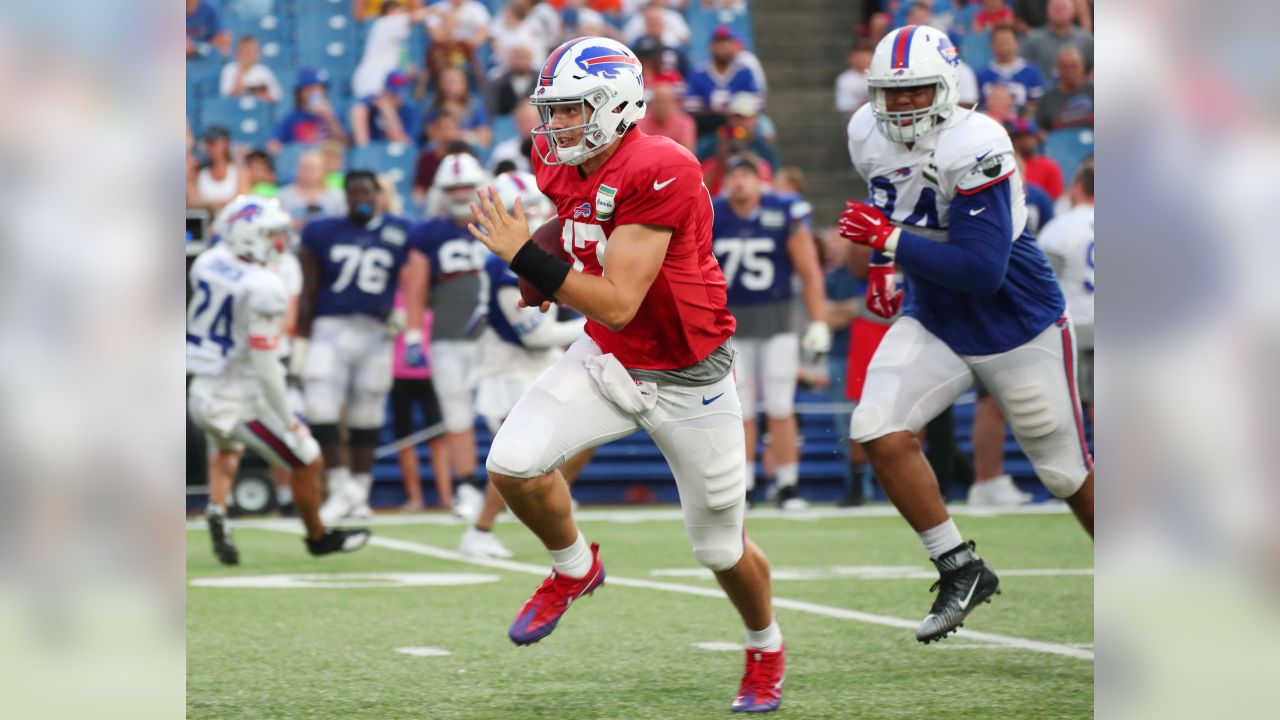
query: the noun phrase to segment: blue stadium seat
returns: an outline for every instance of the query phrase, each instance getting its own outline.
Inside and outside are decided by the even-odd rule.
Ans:
[[[285,143],[275,157],[274,162],[278,181],[281,186],[293,182],[299,156],[304,152],[315,149],[315,147],[299,143]]]
[[[968,34],[961,37],[959,48],[961,59],[976,72],[984,68],[995,57],[990,47],[990,36],[988,32],[974,34]]]
[[[1094,151],[1094,131],[1090,129],[1065,129],[1052,131],[1048,133],[1043,149],[1046,155],[1054,159],[1060,165],[1065,180],[1069,183],[1076,170],[1084,159],[1092,155]]]
[[[218,97],[205,99],[201,105],[201,127],[207,128],[213,125],[222,125],[228,128],[235,139],[255,147],[260,147],[265,144],[274,126],[274,104],[261,102],[251,97],[226,98]]]
[[[492,145],[496,146],[500,143],[515,137],[517,132],[513,113],[508,113],[510,114],[497,116],[490,119],[490,123],[492,134]]]
[[[309,13],[298,20],[296,30],[296,59],[299,66],[311,65],[329,68],[336,78],[349,78],[357,63],[362,49],[359,45],[354,21],[348,13]]]
[[[363,147],[356,147],[351,150],[348,157],[348,169],[367,169],[390,178],[406,203],[410,200],[413,176],[417,158],[416,148],[412,145],[396,143],[376,142]]]

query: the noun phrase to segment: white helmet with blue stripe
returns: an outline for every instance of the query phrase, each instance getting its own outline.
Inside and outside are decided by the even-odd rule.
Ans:
[[[555,207],[547,197],[540,192],[533,174],[512,170],[496,177],[493,184],[507,210],[512,211],[518,198],[532,232],[556,215]]]
[[[876,46],[868,71],[869,101],[879,129],[890,141],[912,143],[936,132],[955,109],[959,95],[959,53],[944,31],[925,25],[909,25],[890,32]],[[886,89],[935,85],[933,104],[927,108],[898,111],[888,109]]]
[[[640,62],[632,51],[621,43],[605,37],[581,37],[566,42],[552,52],[541,71],[530,102],[541,114],[542,122],[532,133],[533,137],[544,136],[547,146],[546,150],[537,149],[543,162],[550,165],[578,165],[588,158],[601,152],[645,114],[643,80]],[[552,108],[577,103],[581,112],[581,123],[572,126],[550,129]]]
[[[230,253],[240,258],[264,265],[271,265],[288,248],[292,227],[292,218],[275,199],[252,195],[240,195],[228,204],[218,219],[218,235]]]

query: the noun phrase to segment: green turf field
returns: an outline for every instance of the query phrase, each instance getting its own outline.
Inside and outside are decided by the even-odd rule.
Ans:
[[[529,532],[514,521],[499,525],[498,535],[517,555],[512,561],[461,561],[453,553],[463,527],[442,516],[384,516],[375,527],[375,544],[351,555],[314,559],[305,554],[297,521],[243,522],[233,530],[243,558],[236,568],[218,566],[198,518],[188,532],[187,717],[251,719],[450,718],[726,718],[742,668],[742,650],[720,648],[742,644],[741,624],[711,577],[700,572],[671,511],[618,517],[593,509],[580,523],[588,539],[599,543],[609,579],[595,595],[574,604],[553,635],[532,647],[515,647],[506,637],[507,625],[550,568],[546,555]],[[974,613],[959,634],[927,647],[917,644],[912,629],[929,607],[930,567],[912,531],[888,510],[856,514],[815,513],[793,519],[762,512],[748,517],[747,531],[773,562],[777,614],[787,642],[788,666],[780,718],[1083,718],[1093,716],[1093,546],[1068,513],[1038,513],[956,517],[963,534],[977,540],[979,553],[1002,575],[1003,594]],[[388,579],[359,577],[342,580],[348,587],[222,587],[201,585],[204,580],[290,574],[316,575],[293,585],[321,584],[327,574],[426,574]]]

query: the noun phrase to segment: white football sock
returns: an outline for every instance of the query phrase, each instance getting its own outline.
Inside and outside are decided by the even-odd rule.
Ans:
[[[326,484],[328,492],[330,496],[334,495],[344,490],[351,477],[350,471],[346,466],[330,468],[326,470]]]
[[[291,504],[293,501],[293,496],[291,486],[288,484],[276,486],[277,503],[283,505]]]
[[[932,560],[936,559],[948,551],[953,549],[962,544],[963,540],[953,520],[949,518],[947,521],[935,527],[917,534]]]
[[[759,631],[745,630],[745,646],[750,649],[755,649],[770,652],[777,652],[782,648],[783,637],[775,617],[768,627]]]
[[[756,475],[753,462],[748,462],[746,477],[746,489],[748,493],[754,490],[756,486]]]
[[[593,558],[590,548],[583,535],[579,532],[577,539],[573,545],[561,550],[550,550],[553,566],[558,574],[564,575],[572,578],[581,578],[586,576],[593,564]]]
[[[779,466],[775,470],[777,484],[778,488],[793,487],[798,483],[798,463],[793,463]]]

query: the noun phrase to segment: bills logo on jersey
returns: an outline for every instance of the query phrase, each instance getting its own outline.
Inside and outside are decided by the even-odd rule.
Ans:
[[[595,215],[598,222],[605,222],[611,220],[614,214],[617,189],[607,185],[601,184],[597,192],[595,203],[596,208]]]
[[[634,73],[638,79],[640,72],[640,65],[637,59],[603,46],[585,48],[580,52],[575,62],[584,72],[607,79],[618,79],[620,72],[627,71]]]
[[[573,214],[573,219],[584,218],[590,218],[592,213],[590,203],[585,202],[575,208]]]
[[[939,53],[947,63],[958,67],[960,60],[959,51],[947,37],[944,35],[939,38],[937,49]]]
[[[911,172],[911,168],[907,167],[901,167],[894,171],[895,176],[900,178],[904,178],[910,176]]]

